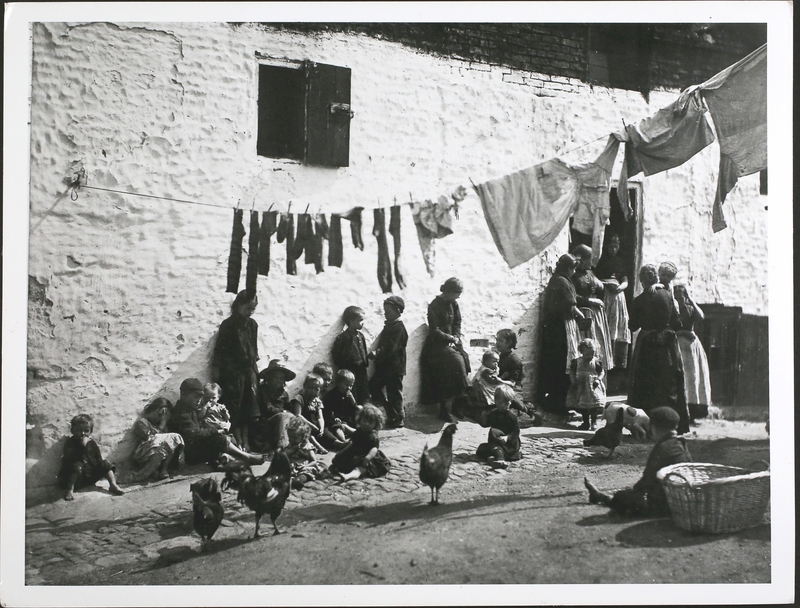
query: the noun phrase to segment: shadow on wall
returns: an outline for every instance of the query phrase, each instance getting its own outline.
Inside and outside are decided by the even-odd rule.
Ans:
[[[287,385],[287,391],[291,397],[301,390],[304,379],[317,363],[324,362],[333,365],[331,354],[333,344],[336,338],[344,328],[344,322],[340,316],[336,320],[315,346],[300,369],[291,370],[297,372],[297,377]]]
[[[28,441],[36,443],[38,449],[42,449],[36,461],[27,461],[31,464],[26,473],[26,502],[39,500],[52,493],[61,461],[64,443],[69,429],[65,429],[63,436],[48,447],[29,433]],[[217,335],[216,331],[208,340],[197,348],[174,370],[170,376],[151,397],[149,401],[161,396],[166,397],[174,404],[179,397],[179,387],[183,380],[189,377],[197,377],[204,383],[210,381],[212,357]],[[116,466],[116,474],[123,481],[131,467],[130,456],[137,445],[132,430],[132,425],[141,412],[137,411],[131,418],[128,428],[120,441],[109,450],[106,446],[100,446],[103,457]]]
[[[540,335],[540,314],[544,293],[540,292],[526,311],[514,324],[513,328],[516,332],[518,339],[516,351],[523,361],[523,391],[525,400],[535,403],[535,397],[538,364],[541,344]]]

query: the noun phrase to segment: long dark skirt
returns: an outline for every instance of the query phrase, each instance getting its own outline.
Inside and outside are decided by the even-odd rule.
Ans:
[[[420,401],[424,404],[440,403],[448,399],[464,395],[469,387],[467,373],[469,369],[468,364],[468,357],[464,351],[450,346],[446,346],[427,340],[423,347],[420,359],[421,369],[421,390]]]
[[[637,339],[630,366],[630,386],[627,403],[648,412],[658,407],[666,406],[675,410],[681,416],[677,432],[684,433],[689,430],[689,413],[685,398],[683,370],[675,332],[668,329],[655,331],[641,331]]]
[[[558,321],[553,323],[545,322],[542,326],[542,337],[539,361],[539,372],[537,386],[537,401],[545,411],[554,414],[564,416],[569,413],[566,407],[566,399],[570,384],[569,376],[566,372],[566,365],[568,346],[568,342],[564,322]]]
[[[236,428],[239,424],[249,422],[253,417],[258,417],[260,413],[256,396],[258,384],[258,379],[254,368],[221,374],[219,381],[221,392],[220,402],[225,405],[230,414],[232,426]]]

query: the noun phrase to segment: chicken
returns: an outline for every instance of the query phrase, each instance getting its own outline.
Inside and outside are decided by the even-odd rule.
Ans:
[[[584,446],[600,446],[608,448],[610,451],[606,458],[611,458],[615,450],[621,441],[623,430],[624,415],[625,413],[624,408],[620,408],[617,412],[613,422],[607,422],[605,426],[597,430],[591,438],[584,440]]]
[[[444,427],[438,444],[434,447],[429,449],[427,443],[423,451],[420,462],[420,480],[431,488],[431,500],[429,504],[434,505],[439,505],[439,490],[448,479],[452,458],[452,447],[453,435],[457,429],[457,424],[449,424]]]
[[[216,482],[212,477],[190,484],[190,491],[192,495],[193,511],[193,528],[201,536],[201,547],[205,547],[219,527],[224,515],[224,509],[221,503],[221,495]]]
[[[291,472],[290,462],[283,450],[278,450],[275,454],[268,469],[263,476],[255,476],[249,466],[238,462],[229,464],[226,468],[226,473],[222,483],[223,490],[229,488],[238,490],[237,500],[245,505],[255,513],[256,523],[255,532],[253,538],[259,537],[260,519],[265,513],[269,513],[274,529],[274,534],[281,533],[277,526],[276,521],[280,515],[290,492]]]

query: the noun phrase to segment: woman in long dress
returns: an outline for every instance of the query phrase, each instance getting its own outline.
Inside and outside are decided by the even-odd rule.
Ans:
[[[581,339],[576,320],[583,318],[583,314],[578,310],[575,289],[570,279],[574,272],[577,264],[575,258],[568,254],[564,254],[560,258],[544,292],[541,316],[541,348],[539,356],[536,401],[546,412],[559,417],[566,423],[569,412],[566,407],[566,399],[570,384],[569,371],[572,360],[579,356],[578,345]]]
[[[624,268],[624,262],[618,255],[620,247],[620,237],[616,234],[612,234],[607,237],[604,253],[594,270],[595,275],[604,283],[604,298],[605,312],[608,324],[609,338],[612,344],[614,367],[619,368],[626,368],[628,361],[628,352],[631,341],[631,333],[628,326],[629,316],[625,294],[628,284],[628,280]]]
[[[440,407],[439,417],[449,422],[457,422],[452,415],[453,399],[464,395],[469,387],[468,374],[470,369],[468,356],[464,350],[461,340],[461,314],[457,300],[463,291],[463,285],[459,279],[452,277],[440,287],[441,293],[432,300],[428,307],[428,320],[429,332],[421,352],[421,403],[438,403]]]
[[[595,275],[591,269],[592,250],[587,245],[579,245],[573,249],[573,254],[577,260],[577,266],[571,280],[575,287],[577,305],[585,317],[591,319],[591,324],[586,328],[581,328],[581,337],[593,339],[598,347],[597,355],[606,371],[613,369],[614,365],[612,342],[609,336],[608,323],[605,312],[604,298],[604,285]]]
[[[677,333],[678,344],[683,365],[684,375],[685,394],[691,421],[708,415],[708,407],[711,403],[711,390],[710,377],[707,356],[701,343],[694,331],[694,324],[704,318],[703,310],[692,300],[685,285],[677,284],[674,288],[674,296],[677,302],[682,327]]]

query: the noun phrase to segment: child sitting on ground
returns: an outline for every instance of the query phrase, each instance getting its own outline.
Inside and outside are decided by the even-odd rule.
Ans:
[[[515,332],[510,329],[502,329],[496,333],[496,349],[499,355],[498,362],[498,375],[500,379],[512,383],[516,391],[521,391],[522,387],[523,373],[523,364],[521,360],[513,351],[517,344],[517,337]]]
[[[330,389],[332,385],[334,377],[334,374],[332,366],[326,362],[317,362],[311,372],[319,376],[323,379],[323,385],[321,391],[321,395],[325,395]]]
[[[375,351],[368,354],[375,362],[375,371],[369,382],[370,394],[376,403],[383,404],[387,414],[387,428],[404,428],[403,392],[403,379],[406,372],[406,350],[408,335],[401,317],[405,307],[403,299],[398,296],[390,296],[383,301],[385,325],[378,337]]]
[[[335,455],[329,469],[330,473],[336,475],[343,481],[365,477],[376,478],[385,475],[390,468],[391,464],[387,457],[380,451],[378,431],[381,427],[383,422],[383,415],[380,409],[372,405],[366,405],[359,412],[357,418],[357,428],[349,441],[342,450]]]
[[[472,385],[468,392],[466,403],[462,412],[483,426],[486,415],[494,406],[494,397],[496,390],[499,386],[510,386],[514,383],[501,380],[498,375],[498,354],[491,350],[487,350],[483,355],[481,365],[472,377]]]
[[[168,467],[173,464],[179,467],[184,464],[184,441],[180,434],[167,431],[167,423],[172,407],[170,401],[163,397],[158,397],[145,406],[141,417],[134,423],[133,433],[139,442],[132,455],[132,461],[138,468],[125,480],[132,482],[140,481],[153,476],[157,479],[161,480],[169,478]]]
[[[316,449],[310,440],[311,434],[311,427],[302,419],[296,416],[287,423],[287,432],[289,445],[285,448],[285,452],[291,464],[293,477],[292,487],[298,490],[303,488],[305,484],[317,478],[325,469],[324,464],[316,460]]]
[[[310,439],[311,444],[323,455],[328,452],[319,442],[323,435],[325,428],[325,423],[323,414],[324,406],[319,396],[324,381],[321,377],[311,373],[305,378],[302,391],[290,401],[288,409],[296,416],[308,423],[312,432]]]
[[[611,494],[599,491],[586,477],[584,483],[589,492],[589,499],[592,504],[602,504],[625,516],[652,516],[669,515],[669,508],[664,490],[657,478],[658,470],[670,465],[692,461],[685,439],[676,435],[680,417],[676,411],[668,407],[659,407],[649,411],[650,423],[648,434],[657,442],[649,456],[641,479],[631,488],[618,491]]]
[[[343,320],[347,328],[336,337],[332,349],[333,362],[340,369],[346,369],[352,372],[355,379],[352,391],[357,403],[361,406],[368,401],[369,395],[367,371],[368,365],[367,350],[365,337],[361,331],[365,314],[363,310],[356,306],[348,306],[343,313]]]
[[[323,443],[326,447],[337,450],[344,446],[344,442],[355,432],[356,418],[359,408],[351,391],[354,383],[354,375],[349,370],[341,369],[336,373],[334,384],[323,398],[323,415],[325,419],[325,429],[323,433]]]
[[[71,420],[70,428],[72,435],[66,442],[62,458],[62,463],[58,478],[60,485],[66,489],[64,500],[69,501],[75,500],[73,491],[78,488],[93,485],[102,478],[106,478],[109,483],[109,492],[113,495],[121,495],[125,493],[117,484],[114,472],[116,467],[102,457],[99,447],[91,437],[93,430],[93,420],[89,415],[79,414]]]
[[[204,408],[201,412],[201,426],[214,430],[220,430],[226,433],[230,431],[231,425],[229,412],[224,404],[218,403],[221,396],[221,387],[217,384],[212,382],[204,385],[203,390],[203,399],[200,404]],[[203,410],[206,413],[202,414]]]
[[[570,366],[570,386],[567,394],[566,407],[580,412],[583,418],[583,423],[578,429],[585,430],[595,430],[597,415],[602,414],[606,395],[604,380],[604,369],[600,358],[595,355],[596,345],[594,339],[586,338],[581,340],[578,346],[580,357],[573,359]]]
[[[476,452],[478,457],[487,461],[492,468],[507,468],[507,461],[521,460],[521,450],[520,427],[517,417],[509,411],[509,406],[517,399],[511,386],[503,385],[497,388],[494,397],[495,407],[488,412],[485,418],[485,425],[490,427],[487,442],[479,445]]]

